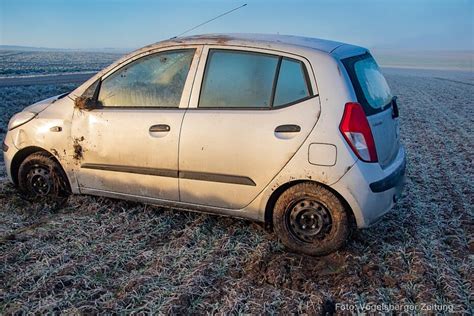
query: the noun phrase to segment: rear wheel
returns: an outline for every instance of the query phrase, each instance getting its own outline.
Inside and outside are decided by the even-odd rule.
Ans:
[[[282,194],[278,199],[274,207],[273,218],[274,229],[282,243],[288,248],[293,251],[315,256],[328,254],[338,249],[343,246],[348,237],[350,229],[348,217],[344,205],[337,196],[326,188],[316,183],[300,183],[291,187]]]
[[[18,173],[18,185],[23,197],[31,201],[38,202],[45,202],[54,208],[62,206],[66,201],[70,193],[68,182],[66,175],[61,167],[50,154],[43,152],[38,152],[32,154],[25,159],[20,165]]]

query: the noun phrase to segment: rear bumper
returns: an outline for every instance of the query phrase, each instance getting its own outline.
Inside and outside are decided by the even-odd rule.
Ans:
[[[372,192],[377,193],[383,192],[399,186],[404,181],[405,177],[406,164],[406,160],[403,160],[402,164],[393,172],[384,178],[375,182],[371,183],[370,184],[369,186]]]
[[[383,215],[392,209],[394,205],[399,198],[403,190],[405,182],[406,158],[405,149],[401,147],[394,162],[388,168],[382,169],[379,164],[369,163],[358,161],[339,181],[331,186],[335,190],[347,201],[353,212],[359,228],[364,228],[369,226],[375,222]]]

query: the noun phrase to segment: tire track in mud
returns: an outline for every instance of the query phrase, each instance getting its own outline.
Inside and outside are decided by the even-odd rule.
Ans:
[[[471,83],[455,80],[445,78],[437,77],[432,77],[435,79],[441,80],[448,81],[461,84],[474,86],[474,84],[472,83]]]
[[[470,151],[471,155],[467,157],[472,157],[472,153],[474,145],[473,142],[474,110],[473,98],[474,96],[474,87],[462,87],[457,84],[450,84],[447,86],[442,86],[443,90],[439,93],[437,88],[432,86],[432,82],[426,82],[429,84],[430,94],[423,90],[421,92],[433,99],[437,103],[433,110],[437,115],[433,117],[445,127],[445,133],[443,139],[449,142],[455,139],[456,149],[462,148],[465,151]]]
[[[435,159],[436,164],[442,168],[437,168],[443,176],[441,178],[447,190],[456,197],[453,201],[459,206],[459,202],[464,200],[461,195],[457,190],[462,187],[470,187],[472,194],[472,179],[469,177],[464,177],[465,180],[458,184],[456,182],[462,179],[456,175],[460,175],[464,172],[471,173],[469,169],[472,165],[469,164],[474,154],[471,142],[473,135],[465,135],[468,137],[459,137],[458,131],[462,134],[465,130],[456,119],[451,116],[451,111],[446,111],[441,102],[429,109],[432,119],[435,124],[430,125],[438,127],[434,130],[427,129],[436,141],[435,143],[443,145],[430,152]],[[422,93],[428,98],[433,91],[427,92],[423,90]],[[464,204],[463,208],[464,212],[468,210],[468,205]],[[465,161],[458,159],[461,154]],[[443,152],[446,156],[441,156]],[[468,144],[467,148],[463,145]],[[452,167],[455,167],[454,172]]]
[[[425,269],[436,270],[435,276],[431,281],[435,288],[437,293],[452,300],[461,301],[468,307],[469,303],[469,286],[462,281],[467,279],[467,275],[460,274],[465,257],[465,253],[453,253],[451,245],[447,244],[445,233],[454,236],[458,235],[472,237],[472,225],[472,214],[468,214],[471,203],[464,198],[464,194],[472,197],[472,179],[468,176],[464,178],[460,177],[464,172],[472,175],[469,163],[472,156],[472,147],[464,148],[463,140],[469,142],[469,140],[459,136],[454,132],[462,127],[450,111],[446,111],[444,104],[433,97],[436,93],[428,83],[407,85],[402,88],[411,96],[418,95],[417,100],[407,100],[406,104],[409,115],[405,123],[414,134],[408,136],[417,139],[421,146],[412,151],[416,155],[420,155],[421,148],[421,159],[428,161],[423,170],[416,170],[423,174],[423,180],[429,174],[430,184],[424,189],[428,196],[411,198],[434,200],[441,208],[426,210],[429,212],[419,215],[431,217],[439,227],[435,230],[431,227],[421,225],[415,230],[419,235],[423,246]],[[464,161],[459,161],[459,149],[463,149],[460,154],[468,164],[464,166]],[[426,240],[421,236],[431,232],[430,239]],[[407,77],[400,81],[405,83],[415,79]],[[453,100],[452,96],[447,95],[450,91],[445,92],[446,100]],[[418,106],[417,102],[421,103],[426,100],[425,106]],[[465,244],[460,246],[467,251],[469,247]],[[456,215],[462,218],[461,222],[456,221]],[[437,146],[429,146],[432,141]],[[416,164],[414,167],[418,169],[421,165]],[[467,192],[461,189],[468,186]],[[424,222],[429,223],[430,219]]]
[[[468,205],[464,204],[461,206],[460,201],[464,200],[462,194],[458,192],[460,187],[472,187],[472,180],[468,177],[463,178],[458,176],[468,171],[470,158],[472,155],[472,150],[466,149],[462,146],[463,139],[459,140],[456,136],[452,137],[445,137],[459,125],[452,119],[446,111],[440,110],[440,104],[434,104],[434,106],[427,108],[416,107],[416,109],[412,110],[411,116],[416,119],[416,123],[421,124],[422,128],[419,126],[413,126],[410,130],[414,131],[416,136],[424,146],[425,160],[429,162],[430,178],[433,179],[433,176],[441,173],[440,180],[442,184],[441,187],[445,189],[455,197],[452,201],[462,211],[468,210]],[[427,92],[421,89],[422,100],[431,98],[432,91]],[[464,161],[459,161],[458,157],[459,153],[459,149],[464,149],[460,152],[464,157]],[[430,117],[431,122],[427,125],[423,118]],[[429,146],[429,142],[436,144],[435,146]],[[467,138],[463,141],[469,141]]]

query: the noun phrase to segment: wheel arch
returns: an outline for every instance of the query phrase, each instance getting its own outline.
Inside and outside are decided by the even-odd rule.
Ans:
[[[317,181],[309,180],[294,180],[283,184],[273,191],[268,200],[265,207],[264,219],[266,228],[271,230],[273,227],[273,223],[272,219],[274,207],[277,201],[281,194],[291,187],[297,184],[304,183],[312,183],[317,184],[327,189],[338,197],[343,204],[349,219],[351,227],[356,227],[356,221],[354,213],[349,203],[345,200],[343,196],[329,186],[323,183]]]
[[[23,148],[16,153],[13,158],[10,169],[11,174],[13,182],[14,182],[15,186],[18,186],[18,174],[20,166],[25,159],[29,156],[35,153],[42,152],[47,153],[51,159],[55,161],[61,168],[68,181],[69,189],[71,188],[70,180],[65,171],[63,167],[59,161],[52,153],[45,149],[37,146],[30,146]]]

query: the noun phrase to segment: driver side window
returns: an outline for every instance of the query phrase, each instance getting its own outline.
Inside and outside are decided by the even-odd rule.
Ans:
[[[98,99],[100,105],[106,107],[178,107],[186,80],[194,54],[195,49],[186,49],[163,52],[141,58],[128,64],[103,80],[101,83]]]

